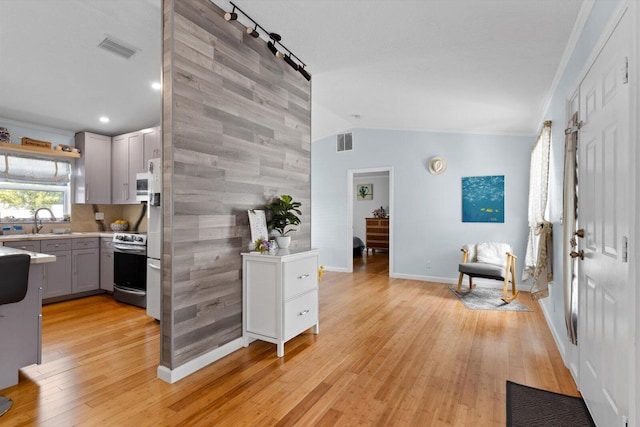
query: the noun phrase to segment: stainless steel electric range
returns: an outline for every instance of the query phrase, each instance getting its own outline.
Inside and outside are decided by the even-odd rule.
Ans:
[[[114,261],[114,298],[118,301],[144,308],[146,307],[146,271],[147,237],[145,234],[123,233],[114,233],[113,239]]]

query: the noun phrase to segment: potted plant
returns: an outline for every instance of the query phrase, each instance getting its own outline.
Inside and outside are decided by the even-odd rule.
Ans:
[[[279,235],[276,239],[279,248],[286,249],[290,243],[291,237],[286,234],[296,229],[286,227],[299,225],[302,222],[298,215],[303,215],[300,210],[301,202],[293,202],[291,195],[282,195],[271,203],[265,206],[265,209],[269,210],[273,213],[267,224],[269,229],[277,231]]]

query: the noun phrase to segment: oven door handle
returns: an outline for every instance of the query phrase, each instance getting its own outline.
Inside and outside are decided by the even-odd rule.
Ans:
[[[146,292],[144,291],[140,291],[134,290],[130,288],[126,288],[122,287],[116,285],[115,288],[124,293],[136,295],[141,296],[145,296],[146,294]]]
[[[146,247],[138,248],[133,248],[129,246],[114,244],[113,249],[123,253],[138,253],[142,254],[146,253]]]

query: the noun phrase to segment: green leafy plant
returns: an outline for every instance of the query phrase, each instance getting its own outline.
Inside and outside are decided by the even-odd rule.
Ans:
[[[281,236],[285,236],[288,232],[297,231],[293,228],[285,229],[289,226],[295,226],[301,224],[301,219],[297,216],[302,214],[299,208],[302,204],[299,202],[293,202],[291,195],[282,195],[271,203],[265,206],[265,209],[269,210],[273,213],[267,224],[268,228],[279,232]]]

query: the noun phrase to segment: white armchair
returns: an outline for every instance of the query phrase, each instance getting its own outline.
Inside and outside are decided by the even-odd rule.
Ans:
[[[502,300],[508,303],[514,300],[518,294],[516,282],[516,256],[512,253],[510,245],[504,243],[490,242],[484,242],[482,243],[465,245],[462,249],[463,255],[462,261],[459,265],[459,272],[460,272],[457,290],[458,294],[466,294],[472,291],[475,286],[472,279],[475,277],[504,281]],[[469,277],[469,285],[466,291],[462,291],[462,281],[465,274]],[[511,291],[509,294],[509,284],[511,281]]]

